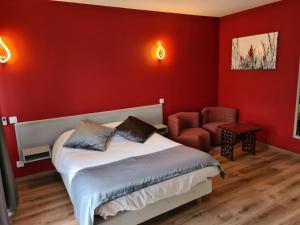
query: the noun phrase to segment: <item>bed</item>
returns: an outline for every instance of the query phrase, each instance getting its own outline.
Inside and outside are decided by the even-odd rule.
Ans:
[[[95,216],[92,224],[115,225],[119,224],[126,225],[132,225],[140,223],[207,194],[212,191],[212,187],[211,178],[219,174],[221,169],[218,166],[214,165],[192,171],[140,189],[104,203],[92,210]],[[110,141],[106,152],[101,152],[85,151],[63,147],[64,142],[68,139],[73,132],[72,126],[68,125],[68,129],[56,133],[53,143],[48,143],[53,146],[52,151],[52,161],[55,167],[60,174],[73,204],[74,200],[72,197],[72,181],[77,174],[87,168],[93,168],[98,166],[107,165],[134,157],[141,157],[164,152],[169,149],[181,147],[181,145],[155,133],[143,144],[130,141],[118,135],[114,135]],[[28,145],[22,141],[28,132],[38,132],[42,125],[47,126],[47,123],[54,123],[56,120],[50,121],[40,121],[37,123],[32,122],[16,125],[17,137],[21,138],[17,144],[21,146]],[[127,116],[139,111],[140,107],[132,109],[126,109],[121,111],[122,116],[110,116],[109,121],[107,118],[101,121],[105,126],[112,127],[116,126],[121,122],[112,122],[112,120],[121,121]],[[142,113],[137,116],[143,117],[143,115],[147,115],[149,112],[143,108]],[[95,117],[100,115],[91,114],[91,116],[85,116],[84,119]],[[160,113],[160,110],[152,116],[161,118]],[[75,120],[71,116],[62,120]],[[155,112],[162,105],[155,105]],[[109,112],[119,114],[120,110]],[[82,118],[76,117],[77,122]],[[45,141],[40,140],[42,145]],[[149,110],[154,110],[151,106]],[[103,118],[103,113],[100,117]],[[156,121],[153,124],[161,121]]]

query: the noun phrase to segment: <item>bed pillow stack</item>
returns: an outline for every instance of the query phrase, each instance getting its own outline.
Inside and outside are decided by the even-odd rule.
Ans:
[[[129,140],[134,142],[143,143],[156,131],[155,127],[133,116],[129,116],[125,121],[120,124],[115,128],[107,127],[100,124],[88,121],[81,121],[69,139],[65,142],[64,147],[87,150],[100,151],[106,151],[107,144],[109,139],[113,134],[117,134]]]

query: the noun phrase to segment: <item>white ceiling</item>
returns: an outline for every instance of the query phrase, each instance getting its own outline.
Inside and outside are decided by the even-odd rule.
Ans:
[[[175,13],[195,15],[210,16],[220,17],[252,8],[279,1],[280,0],[55,0],[57,1],[79,3],[96,5],[116,7],[154,11]]]

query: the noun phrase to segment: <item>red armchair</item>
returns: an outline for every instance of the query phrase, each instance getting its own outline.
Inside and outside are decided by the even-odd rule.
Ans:
[[[209,131],[211,139],[211,145],[216,145],[214,146],[220,145],[221,141],[221,129],[217,126],[229,124],[237,122],[237,116],[238,112],[237,109],[232,108],[220,107],[205,107],[201,112],[202,126],[205,130]]]
[[[179,143],[201,150],[208,151],[210,144],[210,137],[209,132],[199,127],[200,121],[200,113],[196,112],[181,112],[169,116],[168,119],[169,130],[170,138]]]

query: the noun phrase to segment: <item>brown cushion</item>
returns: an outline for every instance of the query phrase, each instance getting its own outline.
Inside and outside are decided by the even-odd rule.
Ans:
[[[135,117],[131,116],[129,116],[125,121],[118,126],[117,125],[115,133],[127,139],[135,142],[144,143],[156,130],[157,129],[153,126]]]

